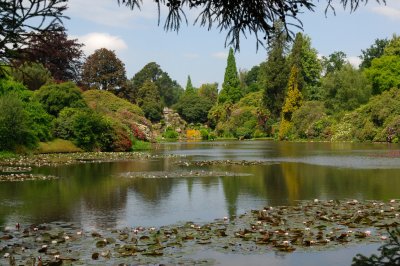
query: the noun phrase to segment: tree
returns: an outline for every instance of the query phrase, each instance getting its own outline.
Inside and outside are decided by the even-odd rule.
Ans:
[[[12,0],[7,1],[1,1],[0,6],[0,60],[3,64],[8,63],[12,60],[19,57],[19,50],[26,45],[31,36],[38,32],[53,31],[57,30],[62,23],[63,13],[66,9],[66,0],[55,0],[51,1],[43,0],[32,0],[28,1]]]
[[[394,87],[400,88],[400,56],[390,55],[384,55],[380,57],[373,59],[372,62],[371,67],[365,70],[365,74],[372,83],[372,92],[374,95],[379,94],[386,90],[388,90]]]
[[[264,90],[263,100],[266,109],[270,110],[273,117],[278,118],[280,114],[284,99],[285,95],[285,91],[288,81],[289,70],[287,60],[285,55],[286,53],[286,37],[282,35],[278,35],[272,40],[270,48],[268,54],[268,58],[265,64],[262,64],[260,69],[259,76],[259,80],[260,84]]]
[[[279,134],[278,136],[281,140],[288,136],[291,126],[291,122],[293,113],[301,106],[302,102],[302,97],[301,93],[299,89],[299,83],[298,85],[299,80],[298,76],[300,71],[294,64],[292,67],[288,84],[287,93],[284,104],[282,108],[281,120],[279,130]]]
[[[195,88],[193,87],[190,75],[188,75],[186,86],[185,90],[185,94],[192,94],[196,93]]]
[[[347,59],[347,56],[344,52],[340,51],[336,51],[328,56],[328,57],[323,56],[322,59],[322,63],[323,73],[326,75],[335,71],[337,71],[341,69],[347,62],[346,57]]]
[[[160,10],[165,8],[168,12],[164,26],[165,30],[179,30],[182,21],[187,23],[188,21],[184,11],[187,6],[190,9],[197,9],[198,16],[194,22],[211,29],[214,23],[220,31],[227,31],[225,45],[232,45],[236,50],[239,49],[240,39],[241,34],[247,35],[246,33],[255,35],[257,41],[257,45],[264,45],[267,38],[274,34],[275,30],[275,22],[279,20],[283,22],[283,29],[287,36],[292,36],[290,27],[294,27],[302,29],[302,24],[298,16],[299,12],[303,14],[304,10],[313,11],[315,0],[259,0],[247,1],[243,0],[239,1],[221,0],[155,0],[159,13],[159,22],[160,20]],[[355,11],[361,3],[369,2],[367,0],[327,0],[327,4],[325,13],[330,10],[335,11],[334,7],[334,3],[338,1],[344,8],[348,8],[351,12]],[[142,2],[141,0],[118,0],[118,3],[125,5],[133,9],[140,9]],[[375,0],[379,3],[385,3],[387,0]]]
[[[236,64],[233,50],[234,49],[230,48],[228,57],[226,71],[225,69],[224,81],[222,85],[222,89],[219,96],[218,101],[220,103],[229,102],[234,103],[238,101],[239,101],[242,96],[242,93],[240,87],[240,81],[238,76]]]
[[[93,54],[89,56],[83,66],[82,81],[84,85],[88,88],[94,88],[104,90],[116,91],[125,85],[126,81],[126,75],[125,66],[120,59],[118,59],[114,51],[109,50],[105,48],[101,48],[96,50]]]
[[[154,62],[150,62],[143,67],[138,73],[136,73],[128,83],[126,87],[119,91],[118,92],[119,95],[133,103],[137,103],[139,99],[138,98],[138,91],[143,85],[146,80],[150,80],[154,82],[157,88],[161,98],[161,100],[166,106],[170,106],[177,102],[180,96],[183,92],[183,90],[179,84],[174,80],[169,77],[168,73],[164,72],[158,64]]]
[[[20,82],[24,84],[28,89],[33,90],[38,90],[42,86],[53,80],[51,74],[42,64],[38,63],[25,62],[17,68],[13,69],[11,73],[15,80]]]
[[[387,44],[384,48],[384,54],[387,55],[391,56],[392,55],[400,56],[400,36],[398,36],[394,34],[391,40],[389,40]]]
[[[50,71],[54,79],[60,81],[73,81],[77,82],[80,78],[80,73],[82,65],[83,52],[82,50],[83,44],[78,43],[78,39],[69,39],[64,28],[62,28],[56,31],[43,31],[32,35],[27,41],[27,47],[22,50],[22,57],[18,62],[35,62],[41,64]]]
[[[348,63],[339,70],[328,74],[327,76],[322,79],[321,85],[321,89],[324,94],[324,98],[323,98],[326,107],[331,114],[339,113],[342,111],[350,111],[369,101],[371,94],[371,87],[367,79],[363,74]]]
[[[31,148],[35,146],[39,140],[35,138],[33,132],[29,128],[30,120],[29,122],[29,117],[23,107],[23,103],[16,95],[10,94],[0,96],[0,150],[6,150],[15,151],[18,146],[27,146]]]
[[[210,100],[210,102],[214,104],[217,102],[218,94],[218,83],[208,83],[206,84],[202,84],[199,89],[198,92],[199,96],[200,96],[209,100]]]
[[[196,94],[184,94],[177,103],[174,107],[184,120],[190,123],[205,123],[207,120],[207,116],[209,111],[213,105],[210,100],[200,96]]]
[[[362,54],[360,58],[362,61],[360,65],[360,69],[370,68],[373,59],[381,57],[384,53],[385,48],[388,44],[390,42],[386,39],[376,39],[374,43],[370,47],[365,50],[361,50]]]
[[[147,118],[154,122],[154,121],[158,121],[161,119],[162,115],[162,108],[160,96],[157,87],[153,81],[149,80],[146,80],[140,89],[138,93],[138,100],[139,98],[138,104],[142,109],[146,117]]]

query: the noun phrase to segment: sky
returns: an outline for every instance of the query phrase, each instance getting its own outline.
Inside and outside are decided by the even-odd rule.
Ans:
[[[63,22],[69,36],[76,39],[85,45],[83,49],[86,56],[103,47],[114,51],[120,60],[125,64],[127,75],[129,79],[149,62],[155,62],[184,88],[189,74],[193,85],[197,87],[204,83],[210,83],[217,82],[221,85],[223,81],[229,47],[225,47],[225,40],[226,34],[215,28],[209,31],[193,24],[197,13],[190,11],[187,15],[190,24],[182,26],[179,32],[166,32],[163,28],[164,19],[166,14],[165,10],[161,10],[161,22],[158,26],[158,12],[156,4],[151,0],[143,0],[142,10],[131,10],[124,6],[119,6],[116,0],[68,0],[68,9],[65,14],[69,19]],[[362,6],[353,13],[337,5],[336,10],[336,15],[331,11],[325,15],[325,0],[318,2],[314,12],[305,11],[299,17],[303,23],[303,33],[311,37],[312,46],[317,49],[320,56],[326,56],[336,51],[342,51],[346,53],[349,60],[355,66],[360,63],[361,50],[370,47],[377,38],[389,38],[394,34],[400,35],[400,0],[387,0],[387,5],[380,5],[371,0],[366,6]],[[247,39],[242,37],[240,51],[235,53],[237,69],[250,69],[254,66],[259,64],[267,58],[267,51],[261,47],[257,50],[254,35],[250,35]]]

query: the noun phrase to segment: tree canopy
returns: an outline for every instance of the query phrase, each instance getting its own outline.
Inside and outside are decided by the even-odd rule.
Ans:
[[[66,9],[66,0],[54,0],[50,1],[44,0],[31,0],[27,1],[15,0],[1,0],[0,5],[0,60],[4,63],[8,62],[12,59],[17,58],[19,49],[25,45],[27,41],[33,34],[51,30],[56,30],[62,24],[63,13]]]
[[[297,15],[306,11],[314,11],[315,4],[318,0],[255,0],[251,1],[243,0],[239,1],[223,0],[154,0],[154,3],[158,6],[159,20],[162,6],[166,8],[168,12],[164,26],[165,30],[179,30],[182,22],[189,23],[185,13],[185,9],[197,9],[199,14],[193,23],[197,23],[201,26],[210,29],[215,25],[219,30],[227,32],[225,45],[232,45],[237,51],[240,47],[240,35],[254,34],[258,45],[264,46],[266,42],[265,40],[275,33],[275,23],[279,21],[283,22],[283,30],[289,38],[293,35],[292,28],[298,28],[302,29],[303,24]],[[339,2],[343,7],[349,9],[351,13],[356,10],[361,4],[368,3],[368,0],[326,0],[327,3],[325,13],[329,11],[335,12],[335,3]],[[118,0],[118,3],[125,5],[133,9],[140,9],[143,2],[142,0]],[[375,0],[376,2],[385,4],[387,0]]]
[[[125,66],[121,60],[117,58],[116,54],[112,51],[105,48],[101,48],[96,50],[93,54],[89,56],[83,66],[82,77],[82,83],[89,88],[95,88],[103,90],[116,90],[124,86],[126,82],[126,75]]]

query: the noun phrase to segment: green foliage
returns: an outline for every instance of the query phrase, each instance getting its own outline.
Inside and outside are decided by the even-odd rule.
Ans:
[[[391,231],[387,229],[389,237],[389,241],[381,246],[378,250],[381,253],[378,255],[374,254],[369,257],[367,257],[361,254],[357,254],[353,259],[352,266],[386,266],[399,265],[400,259],[400,229],[396,228]]]
[[[351,111],[368,101],[371,95],[371,87],[367,79],[364,74],[357,70],[349,64],[345,64],[341,69],[326,75],[321,82],[321,90],[323,97],[322,97],[328,110],[332,114],[336,114],[345,111]]]
[[[389,140],[393,132],[390,128],[396,124],[396,120],[400,113],[400,91],[396,88],[386,91],[379,95],[372,97],[368,103],[345,115],[336,126],[334,131],[333,140],[346,140],[369,141],[380,141],[384,142]]]
[[[65,83],[45,85],[35,92],[35,96],[43,106],[48,113],[52,115],[57,117],[62,110],[67,107],[82,108],[87,107],[83,100],[81,91],[74,83],[70,82]]]
[[[360,65],[360,69],[363,69],[368,68],[371,66],[372,62],[373,59],[381,57],[384,53],[385,48],[388,44],[390,42],[386,39],[376,39],[374,43],[370,47],[365,50],[361,50],[362,54],[360,58],[362,61]]]
[[[226,137],[245,138],[261,137],[265,136],[270,115],[269,111],[263,108],[262,96],[263,92],[259,91],[254,93],[250,93],[241,99],[238,103],[234,104],[229,103],[219,104],[213,107],[210,111],[208,116],[210,121],[210,124],[215,127],[216,132],[218,136]]]
[[[12,71],[12,75],[16,81],[20,82],[25,85],[28,89],[33,90],[38,90],[42,86],[52,81],[52,77],[50,72],[40,63],[35,63],[25,62],[20,66]]]
[[[151,148],[151,143],[141,140],[134,140],[133,144],[132,149],[138,151],[146,150],[150,150]]]
[[[386,90],[390,89],[394,87],[399,88],[400,86],[400,56],[394,55],[383,55],[382,57],[372,60],[372,64],[371,67],[365,70],[365,74],[372,84],[372,92],[374,95],[379,94]]]
[[[99,150],[104,151],[110,151],[112,146],[114,135],[113,129],[110,121],[107,120],[93,111],[89,109],[64,108],[60,113],[58,118],[55,121],[55,136],[64,139],[73,140],[77,146],[87,151]]]
[[[162,115],[162,106],[161,104],[159,92],[155,83],[149,80],[148,80],[144,82],[138,93],[139,99],[138,103],[139,105],[142,109],[146,117],[147,118],[154,122],[154,121],[158,121],[161,119]]]
[[[347,59],[347,56],[344,52],[340,51],[336,51],[328,56],[328,57],[323,56],[322,59],[322,69],[324,74],[327,75],[336,71],[340,70],[347,62],[346,57]]]
[[[82,83],[88,88],[94,88],[96,89],[113,91],[117,90],[124,86],[126,82],[126,75],[125,66],[122,61],[118,59],[114,51],[109,50],[105,48],[95,50],[93,54],[89,56],[83,66],[82,75]]]
[[[0,96],[0,150],[16,151],[20,146],[24,146],[29,148],[33,148],[37,145],[38,141],[33,131],[29,127],[31,122],[27,113],[24,109],[24,104],[15,93],[9,93],[4,95]]]
[[[164,132],[163,135],[164,138],[168,140],[174,140],[178,139],[179,134],[171,127],[167,127]]]
[[[40,153],[70,153],[79,152],[83,151],[70,141],[61,139],[55,139],[49,142],[40,142],[37,151]]]
[[[255,65],[257,66],[253,66],[249,71],[245,73],[244,79],[244,83],[243,94],[246,95],[249,93],[258,91],[261,89],[258,82],[258,78],[260,69],[260,65]]]
[[[142,110],[136,105],[132,104],[126,100],[119,98],[110,92],[97,90],[90,90],[83,93],[84,100],[90,108],[110,121],[113,129],[113,142],[111,150],[116,151],[128,151],[132,149],[132,144],[135,139],[140,140],[145,140],[149,137],[143,132],[146,131],[150,132],[151,122],[145,118]]]
[[[311,39],[307,36],[303,36],[303,41],[301,63],[302,64],[301,71],[304,81],[304,86],[301,91],[303,95],[306,99],[310,99],[310,100],[319,98],[319,93],[317,89],[320,83],[320,78],[322,70],[322,66],[320,61],[318,58],[318,51],[314,48],[311,47]]]
[[[162,70],[158,64],[154,62],[151,62],[146,65],[137,73],[133,77],[127,85],[119,91],[117,93],[119,96],[124,98],[133,103],[138,103],[139,99],[138,93],[141,87],[142,87],[146,80],[151,80],[156,85],[162,101],[161,105],[171,106],[177,102],[179,98],[183,93],[183,89],[176,81],[171,79],[168,74]]]
[[[213,106],[212,102],[208,99],[200,96],[196,94],[184,94],[177,103],[174,108],[184,120],[190,123],[205,123],[207,120],[208,113],[212,106]]]
[[[307,101],[302,104],[297,110],[293,112],[292,119],[292,123],[293,127],[292,130],[295,138],[306,139],[325,139],[328,134],[326,128],[321,128],[321,126],[327,118],[325,108],[323,102],[315,101]]]
[[[298,68],[294,65],[293,65],[290,76],[288,85],[287,94],[284,104],[282,108],[281,121],[278,136],[279,139],[284,139],[288,137],[291,126],[291,121],[293,112],[294,112],[301,106],[302,102],[302,97],[301,93],[299,89],[299,80],[298,75],[300,74]]]
[[[190,75],[188,75],[187,82],[185,90],[185,94],[192,94],[196,93],[196,89],[193,87]]]
[[[240,81],[238,75],[235,59],[233,50],[234,49],[230,48],[228,57],[226,71],[225,69],[224,81],[222,85],[222,89],[218,98],[218,102],[221,103],[229,102],[234,103],[238,102],[242,96],[242,93],[240,87]]]
[[[263,98],[265,106],[265,108],[271,111],[272,115],[275,119],[279,117],[281,112],[281,107],[282,109],[290,69],[289,69],[287,60],[285,55],[286,51],[287,40],[285,34],[278,34],[271,42],[271,44],[266,63],[261,65],[259,76],[260,85],[264,90],[264,94]],[[279,32],[279,28],[277,25],[277,29]]]
[[[384,48],[384,55],[393,56],[400,56],[400,36],[398,36],[394,34],[392,38],[392,39],[389,40],[387,44]]]
[[[215,104],[217,102],[218,94],[218,83],[208,83],[206,84],[202,84],[199,89],[198,92],[199,96],[209,100],[212,104]]]
[[[53,117],[46,112],[42,105],[37,100],[33,99],[31,101],[24,104],[24,109],[28,117],[30,122],[29,127],[37,139],[41,141],[49,141],[52,137],[51,130],[52,132],[52,125]]]

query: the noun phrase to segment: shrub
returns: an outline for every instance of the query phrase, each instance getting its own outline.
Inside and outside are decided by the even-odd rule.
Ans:
[[[164,138],[171,140],[176,140],[178,137],[179,136],[178,132],[176,132],[173,128],[169,127],[167,127],[164,132],[163,135]]]
[[[13,93],[0,96],[0,150],[16,151],[19,146],[25,146],[29,148],[33,148],[38,144],[38,140],[33,131],[29,127],[31,122],[27,113],[24,109],[23,102]]]
[[[82,108],[86,107],[86,105],[82,98],[82,94],[80,90],[74,83],[70,82],[64,83],[47,85],[42,87],[37,91],[35,92],[35,96],[44,107],[47,112],[52,115],[57,117],[63,108],[67,107],[78,108]]]
[[[98,114],[88,109],[65,108],[61,112],[55,123],[55,135],[60,138],[73,140],[76,145],[81,148],[88,151],[97,150],[107,151],[112,150],[113,142],[115,137],[115,133],[112,127],[111,122],[105,119]]]

